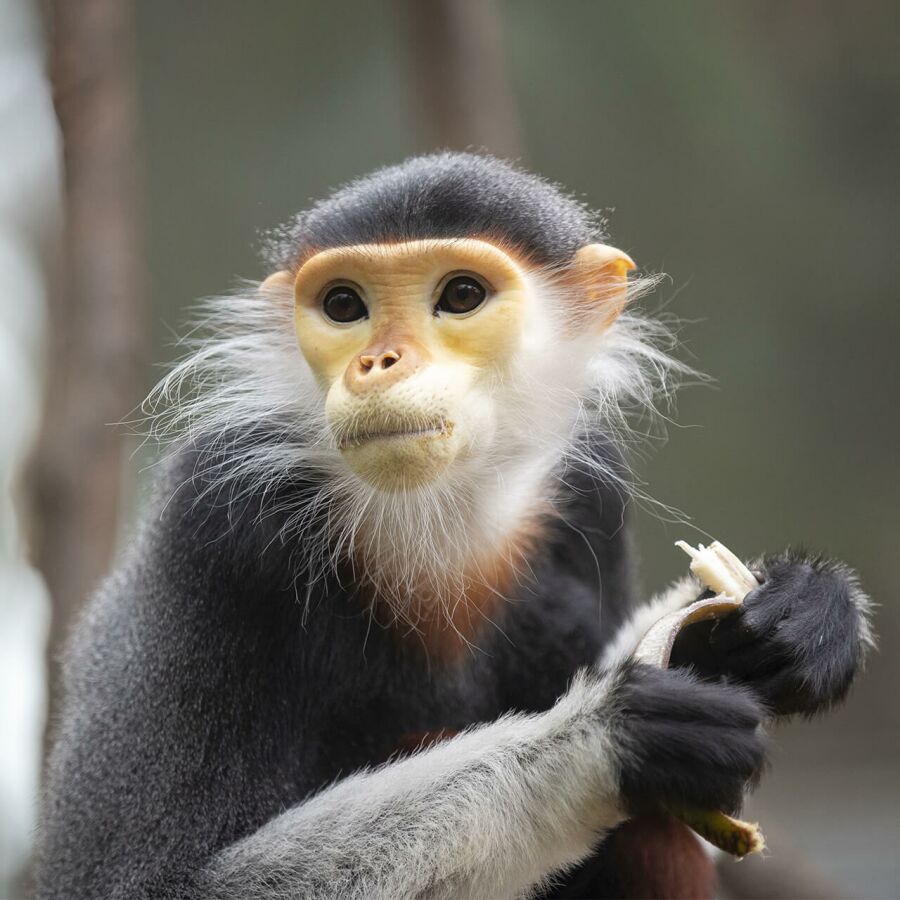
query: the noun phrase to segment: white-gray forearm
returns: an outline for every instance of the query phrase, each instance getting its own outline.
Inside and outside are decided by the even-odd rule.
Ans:
[[[568,692],[549,712],[511,716],[475,729],[404,760],[349,777],[282,815],[216,857],[206,872],[209,896],[222,900],[239,898],[506,897],[523,895],[550,874],[585,857],[606,831],[623,818],[618,794],[616,755],[606,725],[610,678],[579,677]]]
[[[601,658],[601,667],[605,669],[614,667],[624,662],[632,656],[640,641],[654,623],[669,613],[682,608],[695,600],[701,595],[703,588],[693,576],[687,575],[672,583],[667,589],[636,609],[631,616],[620,628],[615,637],[605,650]]]

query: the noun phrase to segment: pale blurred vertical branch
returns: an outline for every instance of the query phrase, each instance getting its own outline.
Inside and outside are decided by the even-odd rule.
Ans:
[[[52,0],[47,7],[54,103],[62,133],[65,185],[65,264],[58,289],[51,294],[44,420],[35,454],[33,475],[35,526],[33,545],[36,563],[46,580],[53,606],[48,665],[51,716],[58,693],[58,657],[60,642],[80,604],[108,567],[114,545],[123,469],[123,437],[115,426],[136,404],[136,366],[141,340],[136,211],[136,149],[130,6],[127,0]]]
[[[25,534],[28,512],[20,492],[22,474],[36,435],[41,403],[41,357],[50,274],[58,257],[61,208],[56,124],[45,73],[44,45],[32,0],[3,0],[0,4],[0,161],[0,450],[0,772],[0,897],[28,897],[24,878],[36,821],[40,755],[46,701],[44,652],[49,622],[49,602],[42,582],[28,562]]]
[[[425,149],[463,149],[467,147],[484,148],[497,155],[510,158],[520,158],[523,152],[521,127],[507,63],[502,22],[496,2],[492,0],[402,0],[412,73]]]

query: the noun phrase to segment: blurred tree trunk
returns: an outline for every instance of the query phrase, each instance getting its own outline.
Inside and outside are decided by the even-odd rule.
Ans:
[[[418,94],[418,105],[425,150],[485,148],[498,156],[517,158],[523,154],[521,131],[506,58],[501,18],[495,0],[402,0],[401,6],[406,24],[414,91]]]
[[[34,530],[32,541],[36,564],[44,577],[52,600],[53,614],[48,652],[48,682],[51,722],[59,692],[58,653],[75,612],[109,566],[114,543],[123,468],[123,438],[115,426],[136,406],[136,364],[142,331],[138,296],[134,98],[133,94],[130,4],[125,0],[50,0],[45,9],[50,38],[51,72],[55,109],[61,126],[65,183],[65,259],[61,278],[50,295],[44,419],[34,457],[32,474]]]

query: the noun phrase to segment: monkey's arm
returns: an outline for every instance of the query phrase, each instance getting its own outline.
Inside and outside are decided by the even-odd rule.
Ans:
[[[582,859],[607,830],[624,817],[619,788],[621,743],[607,714],[617,687],[613,679],[585,676],[550,710],[543,714],[510,716],[458,736],[404,760],[350,776],[306,802],[277,817],[255,833],[220,853],[204,873],[204,888],[215,899],[293,896],[339,898],[437,896],[470,897],[506,897],[520,894],[554,870]]]
[[[628,664],[610,672],[583,671],[560,701],[546,713],[509,717],[473,730],[408,759],[350,777],[269,822],[257,832],[219,853],[202,874],[203,895],[223,900],[292,896],[317,897],[518,897],[554,873],[586,857],[608,830],[630,813],[672,798],[731,810],[740,804],[743,790],[759,775],[765,746],[757,728],[763,712],[749,694],[738,689],[702,684],[688,675]]]

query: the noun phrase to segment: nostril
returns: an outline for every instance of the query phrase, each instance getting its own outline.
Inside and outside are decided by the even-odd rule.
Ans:
[[[364,355],[359,357],[359,361],[361,366],[364,371],[368,371],[372,369],[374,365],[375,361],[375,357],[373,356]]]
[[[393,351],[391,351],[382,355],[381,364],[382,369],[388,369],[400,360],[400,355]]]

